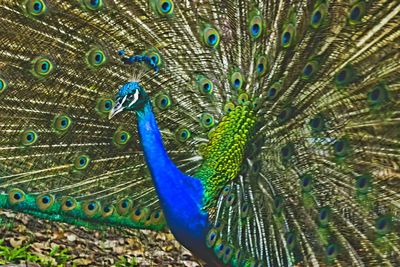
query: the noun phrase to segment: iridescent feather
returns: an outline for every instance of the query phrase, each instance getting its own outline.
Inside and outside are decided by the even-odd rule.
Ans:
[[[366,1],[296,1],[138,0],[20,1],[0,0],[0,207],[31,214],[37,217],[95,228],[118,227],[161,229],[168,225],[178,240],[211,265],[252,266],[400,266],[400,100],[399,65],[400,3],[392,0]],[[136,84],[128,96],[139,90],[142,103],[130,112],[122,112],[109,121],[108,116],[121,102],[121,90],[130,83]],[[157,169],[158,160],[151,157],[150,149],[157,149],[166,168]],[[143,131],[150,124],[154,140]],[[187,202],[191,208],[177,212]],[[175,165],[170,164],[163,148]],[[158,140],[158,129],[164,141]]]

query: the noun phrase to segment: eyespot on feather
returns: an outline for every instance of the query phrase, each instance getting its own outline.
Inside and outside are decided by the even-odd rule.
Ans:
[[[93,48],[87,52],[86,57],[86,61],[89,67],[93,68],[91,69],[96,69],[101,67],[102,66],[106,63],[108,59],[106,54],[107,53],[102,50],[98,48]]]
[[[81,171],[81,170],[85,170],[89,165],[91,160],[89,156],[85,154],[79,154],[79,155],[75,157],[74,162],[73,160],[74,169]]]
[[[220,42],[220,35],[217,29],[213,26],[208,24],[209,25],[205,25],[203,29],[200,31],[200,35],[203,43],[204,45],[210,48],[214,48],[214,49],[218,47]]]
[[[102,217],[105,218],[109,217],[113,215],[115,211],[115,209],[114,205],[110,204],[111,205],[107,205],[102,208]]]
[[[23,146],[30,146],[36,143],[38,139],[38,134],[33,130],[29,129],[22,132],[20,137],[20,141]]]
[[[106,98],[102,98],[98,99],[96,106],[96,110],[99,114],[103,116],[107,116],[112,109],[114,105],[114,102],[112,98],[104,97]]]
[[[8,88],[8,82],[1,74],[0,76],[0,96],[6,92]]]
[[[288,48],[294,45],[296,34],[296,28],[294,25],[290,24],[288,24],[283,30],[281,37],[281,44],[283,48]]]
[[[151,0],[151,4],[152,8],[156,11],[158,15],[166,17],[173,15],[174,9],[174,2],[171,0]]]
[[[124,216],[128,215],[129,214],[131,210],[133,205],[132,200],[128,199],[122,199],[117,205],[117,211],[119,215]]]
[[[81,0],[82,2],[82,6],[85,10],[92,11],[98,11],[104,8],[104,1],[102,0]]]
[[[123,146],[127,144],[131,138],[131,134],[129,132],[122,130],[117,130],[114,134],[113,139],[113,143],[118,146]]]
[[[165,110],[169,108],[171,105],[171,100],[169,96],[165,94],[158,94],[155,98],[155,102],[157,107],[161,110]]]
[[[61,201],[61,209],[66,212],[74,210],[77,206],[78,204],[76,200],[74,198],[70,197],[66,196],[68,197],[63,197]]]
[[[176,132],[175,133],[176,139],[180,142],[182,143],[187,141],[191,136],[191,132],[186,128],[178,128]]]
[[[102,209],[100,203],[96,201],[87,201],[82,204],[82,208],[85,214],[90,218],[92,218],[96,216],[97,215],[101,215]]]
[[[24,191],[21,191],[23,190],[16,188],[12,188],[8,193],[8,200],[11,205],[15,205],[24,202],[26,197]]]
[[[57,115],[53,120],[53,128],[56,132],[60,133],[64,133],[68,130],[72,123],[72,121],[69,116],[68,116],[64,114],[62,115]]]
[[[214,118],[211,114],[207,113],[202,113],[200,117],[200,124],[203,128],[208,129],[212,128],[214,126],[215,122]]]
[[[47,210],[51,208],[55,201],[55,199],[53,195],[49,194],[42,194],[36,197],[36,204],[38,208],[42,211],[43,211]]]
[[[25,1],[24,7],[27,14],[33,17],[40,18],[38,17],[44,16],[48,9],[48,7],[46,1],[42,0],[29,0]]]
[[[255,9],[256,10],[251,11],[249,16],[248,19],[248,30],[250,35],[252,39],[256,40],[257,39],[262,35],[264,27],[264,22],[259,10]]]
[[[243,76],[240,71],[234,71],[230,77],[230,84],[233,89],[239,91],[243,87],[244,81]]]
[[[31,63],[32,63],[31,73],[37,78],[42,79],[48,77],[54,70],[54,65],[51,60],[45,57],[41,56],[38,56],[40,57],[36,57]]]

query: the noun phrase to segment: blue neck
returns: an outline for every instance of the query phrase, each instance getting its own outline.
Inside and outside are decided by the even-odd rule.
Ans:
[[[162,138],[155,119],[150,101],[148,101],[142,110],[136,111],[137,117],[138,128],[146,162],[149,169],[168,224],[175,237],[184,245],[190,249],[194,246],[199,246],[205,243],[205,232],[208,228],[207,213],[201,210],[203,195],[203,187],[200,180],[186,175],[181,172],[170,159],[163,145]]]

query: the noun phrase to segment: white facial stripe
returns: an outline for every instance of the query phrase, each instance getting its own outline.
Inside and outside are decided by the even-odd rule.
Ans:
[[[127,99],[128,95],[126,95],[121,101],[117,102],[115,106],[114,106],[109,114],[109,119],[110,119],[125,109],[123,105]],[[130,107],[138,101],[139,97],[139,90],[136,90],[134,94],[133,99],[129,105],[128,107]]]
[[[134,94],[134,98],[132,102],[130,103],[128,107],[130,107],[135,103],[136,103],[139,98],[139,90],[136,90]]]

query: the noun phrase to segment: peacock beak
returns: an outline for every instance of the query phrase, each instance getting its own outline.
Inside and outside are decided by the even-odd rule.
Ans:
[[[123,111],[125,108],[123,104],[126,102],[128,96],[126,95],[122,98],[117,99],[115,106],[113,106],[113,107],[109,114],[109,120],[117,114]]]
[[[137,89],[134,94],[126,95],[122,98],[117,98],[116,104],[115,105],[112,109],[109,114],[109,119],[110,119],[127,108],[130,108],[138,101],[139,97],[139,92]],[[127,102],[130,101],[130,102],[127,106]]]

